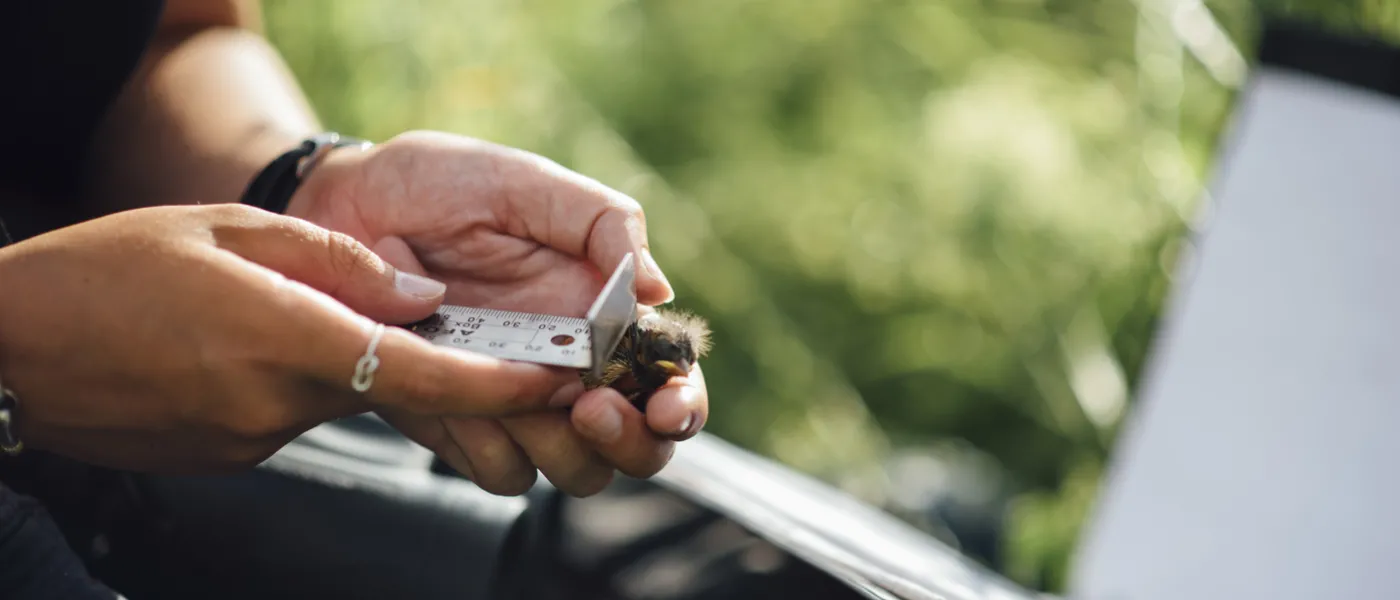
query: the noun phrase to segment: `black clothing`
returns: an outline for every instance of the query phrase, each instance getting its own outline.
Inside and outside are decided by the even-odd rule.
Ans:
[[[154,32],[163,7],[163,0],[45,0],[8,3],[0,27],[0,55],[5,63],[0,75],[0,105],[6,118],[0,138],[0,216],[13,236],[21,239],[73,221],[70,199],[81,189],[91,142],[101,119],[133,73]],[[115,598],[115,594],[92,579],[47,512],[37,501],[0,484],[0,597],[12,600]]]
[[[0,19],[0,53],[5,64],[0,74],[0,105],[6,118],[0,139],[0,217],[16,237],[25,238],[73,221],[65,206],[82,185],[91,140],[103,116],[134,71],[153,34],[164,4],[162,0],[44,0],[7,3],[4,19]]]
[[[86,600],[91,599],[111,600],[116,594],[90,577],[84,565],[42,505],[33,498],[21,495],[0,483],[0,597],[13,600],[64,599]]]

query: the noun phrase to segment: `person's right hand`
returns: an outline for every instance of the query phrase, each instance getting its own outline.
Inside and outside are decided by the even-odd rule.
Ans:
[[[506,416],[547,406],[553,394],[578,378],[573,372],[439,348],[396,326],[386,328],[376,353],[381,361],[371,388],[362,394],[352,390],[351,378],[370,341],[375,322],[406,323],[429,316],[443,299],[442,285],[397,271],[352,238],[291,218],[239,205],[144,208],[88,221],[0,249],[0,380],[17,395],[16,430],[26,445],[94,464],[141,471],[196,472],[248,467],[264,459],[300,433],[326,420],[386,407],[421,415]]]

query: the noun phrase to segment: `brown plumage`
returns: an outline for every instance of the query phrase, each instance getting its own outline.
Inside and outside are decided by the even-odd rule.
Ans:
[[[609,385],[624,394],[634,406],[644,410],[646,400],[673,377],[688,375],[698,359],[706,355],[711,347],[709,326],[704,319],[690,313],[659,308],[656,312],[641,316],[626,332],[618,346],[611,356],[600,378],[594,378],[589,370],[580,371],[587,390]]]
[[[628,328],[606,364],[600,377],[594,377],[590,368],[579,372],[587,390],[610,385],[621,393],[635,406],[644,411],[646,400],[673,377],[688,375],[698,359],[706,355],[711,347],[709,326],[704,319],[690,313],[668,309],[658,309],[654,312],[640,316],[636,322]],[[440,314],[435,314],[423,320],[403,327],[426,337],[439,331],[447,320]]]

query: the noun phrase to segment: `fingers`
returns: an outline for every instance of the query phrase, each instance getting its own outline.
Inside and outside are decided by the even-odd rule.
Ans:
[[[381,410],[381,416],[411,439],[431,450],[450,466],[488,492],[499,495],[514,496],[528,492],[541,472],[559,490],[574,497],[588,497],[601,491],[612,482],[615,471],[575,433],[567,415],[561,411],[500,420],[476,419],[443,419],[415,416],[392,410]]]
[[[648,428],[647,417],[630,405],[620,393],[610,388],[600,388],[585,393],[574,405],[571,412],[572,425],[584,438],[596,448],[599,454],[623,473],[633,478],[645,478],[653,476],[663,468],[673,455],[675,442],[658,437]]]
[[[351,403],[369,402],[372,407],[390,407],[421,416],[500,417],[548,408],[557,393],[567,395],[581,385],[575,372],[531,363],[502,360],[472,352],[434,345],[403,328],[388,326],[378,329],[375,322],[355,313],[316,290],[250,263],[243,264],[265,273],[264,282],[270,284],[269,302],[258,325],[262,359],[269,366],[313,380],[341,393]],[[362,361],[366,377],[362,380],[365,390],[355,385]]]
[[[474,418],[454,419],[415,416],[392,410],[380,410],[380,414],[392,425],[416,442],[430,449],[452,467],[486,491],[496,495],[517,496],[525,493],[535,484],[538,472],[524,451],[510,436],[501,424],[495,420]]]
[[[613,479],[615,469],[587,444],[573,428],[568,413],[557,411],[508,418],[500,420],[506,431],[519,445],[542,474],[558,489],[571,496],[586,497],[601,492]]]
[[[708,419],[708,403],[707,388],[702,370],[698,364],[693,367],[689,376],[682,378],[674,378],[651,396],[647,403],[645,415],[648,427],[659,435],[677,441],[683,441],[691,438],[700,432]]]
[[[498,208],[503,221],[516,221],[528,237],[562,252],[588,259],[606,276],[612,273],[628,253],[633,253],[637,272],[636,289],[639,302],[652,305],[668,302],[674,298],[674,291],[649,251],[643,209],[637,201],[592,179],[565,168],[545,158],[523,151],[501,152],[500,186],[507,192],[502,196],[506,205]]]
[[[703,378],[698,386],[678,379],[653,396],[645,416],[615,390],[606,388],[586,392],[575,401],[570,412],[539,412],[494,420],[481,418],[447,419],[426,418],[395,410],[380,410],[386,419],[418,442],[434,450],[443,460],[490,492],[503,495],[523,494],[533,484],[538,470],[557,488],[572,496],[585,497],[598,493],[611,483],[616,470],[635,478],[649,478],[663,469],[674,453],[676,440],[692,438],[705,422],[704,404],[686,396],[694,393],[703,396]],[[680,409],[699,410],[699,416],[675,417]],[[653,430],[671,430],[671,440],[655,434]],[[662,427],[648,420],[657,420],[676,423]],[[651,416],[654,409],[674,416]],[[563,395],[572,397],[578,393],[570,390]]]
[[[354,402],[366,398],[374,405],[399,408],[421,416],[503,416],[543,408],[558,390],[578,380],[569,370],[498,359],[471,352],[435,346],[406,330],[388,326],[376,341],[374,322],[334,299],[358,298],[362,307],[377,298],[382,309],[397,301],[399,316],[430,314],[436,304],[425,300],[426,311],[412,311],[409,302],[393,299],[396,292],[391,268],[357,242],[300,221],[246,208],[230,209],[232,216],[216,223],[214,230],[221,247],[270,288],[261,326],[267,340],[277,340],[264,350],[275,365],[344,391]],[[373,358],[374,370],[363,398],[349,395],[358,391],[352,383],[360,360]],[[379,315],[394,313],[386,308]],[[368,352],[375,341],[372,358]]]
[[[388,423],[411,440],[430,450],[455,470],[469,479],[474,477],[470,461],[462,450],[450,437],[441,418],[416,416],[392,409],[381,409],[375,412]]]
[[[700,432],[708,419],[708,391],[702,368],[696,363],[687,377],[674,377],[648,399],[644,415],[615,390],[606,388],[589,391],[573,404],[571,419],[576,430],[619,470],[631,477],[644,478],[654,475],[670,461],[676,442],[690,439]],[[655,313],[655,308],[641,306],[639,316]]]
[[[540,410],[550,406],[556,394],[567,394],[579,385],[576,375],[568,371],[530,363],[502,360],[481,354],[433,345],[404,329],[388,326],[383,331],[374,353],[378,360],[369,389],[364,392],[369,401],[379,406],[394,407],[421,416],[470,417],[500,417]],[[373,331],[367,327],[339,336],[322,335],[312,368],[327,380],[348,388],[357,363],[367,352]]]
[[[669,302],[674,299],[674,292],[648,248],[641,208],[634,201],[627,205],[617,205],[608,207],[594,220],[586,238],[587,258],[606,275],[610,275],[617,267],[628,253],[632,253],[637,275],[636,286],[638,301],[644,304],[660,304]]]
[[[253,262],[278,272],[334,298],[355,311],[380,321],[391,323],[410,323],[429,316],[443,300],[446,288],[443,283],[411,273],[398,270],[355,239],[345,234],[331,231],[301,220],[263,212],[240,220],[237,227],[215,227],[215,233],[219,246]]]
[[[537,471],[525,452],[510,436],[497,420],[476,418],[456,419],[449,418],[440,420],[452,443],[461,450],[469,462],[472,480],[485,490],[494,494],[512,496],[524,494],[536,483]]]

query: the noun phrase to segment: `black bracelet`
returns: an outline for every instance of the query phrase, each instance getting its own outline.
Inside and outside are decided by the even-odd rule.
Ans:
[[[371,145],[369,141],[343,136],[333,131],[310,137],[297,147],[281,155],[266,166],[251,182],[241,198],[242,203],[280,214],[285,213],[288,204],[309,171],[326,153],[337,148],[349,146],[358,146],[365,148]]]
[[[14,431],[14,413],[18,406],[18,399],[12,391],[7,388],[0,381],[0,450],[9,455],[18,455],[23,449],[23,443]]]

